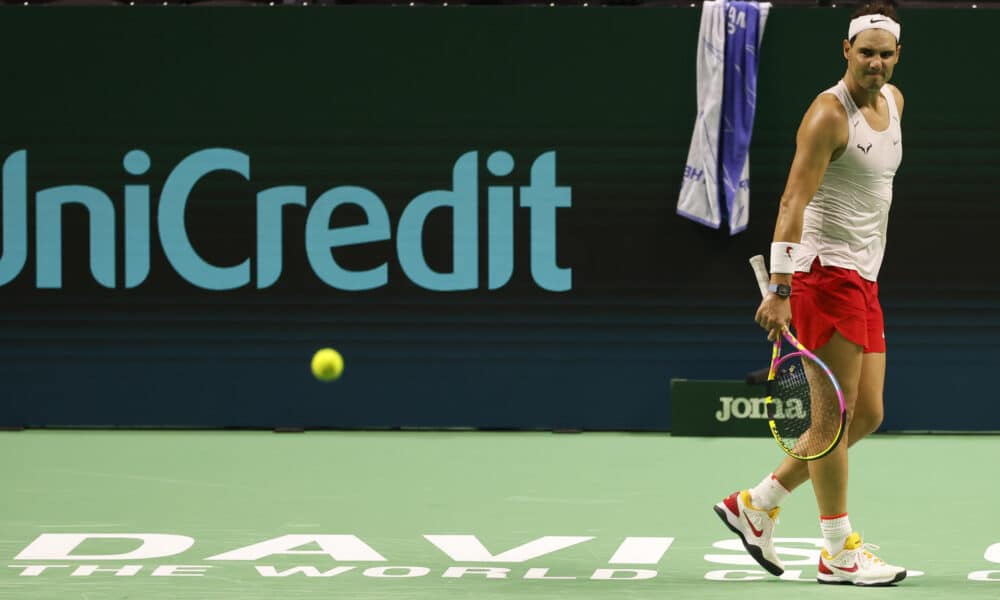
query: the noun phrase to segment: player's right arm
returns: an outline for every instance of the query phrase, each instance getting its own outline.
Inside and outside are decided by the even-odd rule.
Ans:
[[[796,136],[796,150],[784,191],[782,195],[772,241],[800,242],[802,234],[805,208],[817,191],[830,162],[838,157],[845,149],[848,138],[848,121],[846,112],[840,102],[832,94],[820,94],[805,113]],[[773,340],[783,326],[787,326],[791,319],[790,301],[769,293],[761,302],[756,315],[756,321],[769,332],[769,339]],[[791,284],[792,274],[777,274],[771,273],[771,283]]]

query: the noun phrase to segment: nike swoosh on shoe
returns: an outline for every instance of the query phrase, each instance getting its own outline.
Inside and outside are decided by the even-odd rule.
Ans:
[[[763,530],[756,528],[753,523],[749,519],[744,510],[743,516],[750,528],[752,533],[758,538],[763,535]]]

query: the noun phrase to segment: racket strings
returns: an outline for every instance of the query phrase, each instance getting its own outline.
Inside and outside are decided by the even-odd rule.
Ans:
[[[817,455],[825,451],[838,436],[841,425],[839,406],[835,391],[825,375],[817,376],[815,372],[811,379],[800,355],[790,355],[784,359],[777,369],[771,387],[771,392],[774,409],[772,417],[782,444],[795,455],[804,457]],[[813,398],[819,399],[815,404]]]
[[[776,379],[779,389],[784,391],[789,398],[801,394],[802,391],[808,392],[809,388],[809,383],[800,358],[785,361],[781,366],[776,375]]]

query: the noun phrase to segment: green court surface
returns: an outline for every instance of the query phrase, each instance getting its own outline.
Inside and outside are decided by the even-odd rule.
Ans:
[[[27,599],[441,599],[589,598],[606,599],[833,597],[1000,598],[1000,519],[996,519],[1000,481],[996,464],[998,436],[877,435],[852,449],[851,520],[887,561],[921,572],[892,588],[868,589],[815,584],[818,523],[811,487],[800,488],[784,506],[776,536],[798,539],[781,542],[789,581],[768,576],[747,558],[710,508],[728,492],[755,484],[779,462],[780,450],[768,439],[675,438],[665,434],[453,432],[352,432],[64,431],[34,431],[0,433],[0,556],[0,598]]]

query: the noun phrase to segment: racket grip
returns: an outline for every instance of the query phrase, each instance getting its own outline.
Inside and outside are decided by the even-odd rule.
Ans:
[[[770,278],[766,266],[764,257],[758,254],[750,258],[749,262],[754,272],[760,291],[762,297],[766,297],[768,287],[770,282]]]

